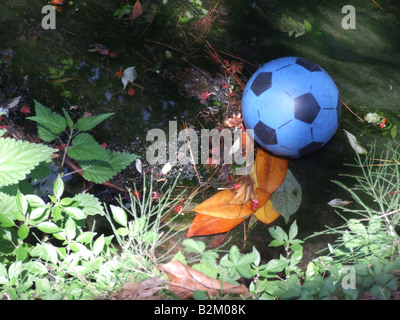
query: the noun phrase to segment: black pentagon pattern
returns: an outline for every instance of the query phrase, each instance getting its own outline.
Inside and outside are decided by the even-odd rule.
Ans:
[[[303,67],[308,70],[308,71],[313,72],[321,71],[320,67],[316,64],[315,63],[303,58],[298,58],[295,63]]]
[[[342,105],[341,100],[339,94],[338,96],[338,101],[336,110],[337,114],[337,123],[339,124],[341,117]]]
[[[321,148],[324,143],[322,142],[311,142],[311,143],[304,147],[298,150],[299,156],[302,156],[313,152]]]
[[[255,137],[256,136],[260,139],[263,144],[268,145],[273,145],[277,144],[277,140],[276,133],[275,129],[272,128],[267,125],[261,121],[259,121],[254,128]]]
[[[306,123],[310,124],[314,121],[318,114],[321,109],[321,108],[318,103],[314,97],[311,93],[307,93],[302,95],[295,98],[294,97],[295,118]]]
[[[262,94],[262,93],[272,87],[272,72],[260,72],[256,77],[253,82],[251,86],[252,91],[258,96]]]

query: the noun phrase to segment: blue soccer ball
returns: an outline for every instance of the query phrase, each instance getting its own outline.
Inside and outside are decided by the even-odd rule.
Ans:
[[[258,144],[276,155],[292,157],[299,157],[318,150],[328,142],[334,134],[338,126],[341,115],[341,104],[340,95],[334,82],[325,70],[316,64],[306,59],[297,57],[286,57],[270,61],[257,70],[247,83],[242,98],[242,116],[247,129],[254,129],[254,139]]]

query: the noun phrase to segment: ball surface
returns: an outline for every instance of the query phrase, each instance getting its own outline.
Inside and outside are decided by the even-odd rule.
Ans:
[[[270,61],[257,70],[247,83],[242,98],[242,116],[247,129],[254,129],[254,139],[260,146],[277,155],[295,157],[306,155],[319,149],[329,141],[337,129],[341,114],[341,104],[340,95],[334,82],[325,70],[316,64],[306,59],[297,57],[286,57]]]

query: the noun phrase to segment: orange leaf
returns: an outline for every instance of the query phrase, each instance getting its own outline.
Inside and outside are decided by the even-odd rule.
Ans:
[[[131,12],[129,19],[132,21],[139,17],[143,14],[143,9],[141,4],[139,0],[137,0],[134,5]]]
[[[197,212],[197,213],[220,218],[227,219],[233,219],[244,218],[248,216],[254,212],[251,207],[250,200],[246,204],[230,203],[236,197],[236,193],[230,189],[228,189],[219,192],[208,199],[194,208],[193,211]],[[259,203],[256,209],[260,208],[268,199],[270,195],[261,189],[257,189],[257,199]]]
[[[267,224],[271,223],[277,219],[280,215],[275,209],[272,204],[271,200],[268,200],[265,204],[254,213],[254,215],[257,219],[266,224]]]
[[[174,260],[166,264],[161,265],[159,269],[167,274],[169,279],[168,287],[178,296],[183,299],[192,298],[193,296],[193,292],[197,290],[206,291],[208,295],[213,296],[223,294],[245,294],[249,293],[248,289],[243,285],[234,285],[226,282],[222,283],[222,288],[220,279],[212,278],[199,271],[188,266],[177,260]]]
[[[187,238],[195,236],[207,235],[226,232],[231,230],[245,220],[245,218],[231,219],[225,219],[203,214],[197,214],[189,228],[187,234]]]
[[[258,187],[271,194],[280,186],[284,179],[286,175],[288,164],[288,160],[283,158],[279,158],[275,156],[270,155],[263,150],[258,148],[256,159],[256,171]]]

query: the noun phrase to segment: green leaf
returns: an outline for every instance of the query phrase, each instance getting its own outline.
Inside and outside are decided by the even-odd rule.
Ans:
[[[76,239],[76,241],[85,244],[89,244],[92,240],[96,234],[95,232],[88,231],[81,233]]]
[[[102,250],[103,250],[104,246],[104,236],[103,234],[97,239],[96,240],[93,245],[93,253],[95,256],[99,255]]]
[[[17,206],[20,212],[25,216],[27,211],[28,205],[28,203],[26,199],[22,193],[18,190],[17,193],[16,199],[17,203]]]
[[[11,138],[0,138],[0,186],[7,186],[16,183],[21,180],[25,179],[26,175],[30,173],[40,162],[49,160],[52,153],[56,152],[57,150],[48,147],[41,144],[33,144],[26,141],[10,139]]]
[[[64,191],[64,184],[60,175],[58,175],[54,183],[53,188],[53,194],[55,198],[59,201]]]
[[[57,251],[54,246],[51,245],[47,243],[41,243],[43,244],[38,244],[30,251],[31,256],[35,257],[39,257],[45,261],[49,261],[55,264],[56,264],[58,260],[58,256]]]
[[[54,223],[49,221],[45,221],[36,225],[37,228],[41,231],[45,233],[55,233],[61,231],[61,228]]]
[[[116,206],[110,205],[111,211],[112,211],[113,219],[118,223],[124,227],[128,226],[127,225],[127,215],[124,209],[121,208]]]
[[[201,254],[205,251],[206,247],[205,243],[201,241],[197,241],[193,239],[185,239],[182,243],[185,247],[185,251],[195,253]]]
[[[391,128],[390,132],[392,139],[395,139],[397,135],[397,125],[395,125]]]
[[[270,260],[267,264],[263,265],[263,270],[264,270],[270,273],[278,273],[282,271],[287,267],[288,263],[288,262],[285,258],[281,257],[279,258],[281,259],[276,259]]]
[[[20,226],[18,230],[18,235],[21,240],[22,240],[26,239],[29,234],[29,230],[30,230],[28,226],[24,224]]]
[[[16,198],[15,196],[11,196],[5,193],[1,192],[0,193],[0,217],[4,217],[8,216],[8,218],[12,221],[16,219],[20,221],[24,221],[25,217],[19,212],[16,202]]]
[[[75,195],[72,199],[72,200],[76,202],[79,208],[87,215],[105,215],[104,209],[102,203],[96,197],[91,194],[87,193],[80,193]]]
[[[44,141],[48,142],[52,142],[54,140],[59,137],[59,134],[54,133],[49,130],[41,125],[38,125],[38,134],[40,138]]]
[[[76,234],[76,224],[74,220],[70,217],[65,224],[65,232],[67,239],[72,240],[75,238]]]
[[[73,129],[74,125],[74,124],[71,117],[70,116],[67,111],[63,108],[62,109],[63,113],[66,120],[67,124],[70,129]]]
[[[50,205],[42,205],[44,206],[34,208],[30,213],[29,216],[29,223],[35,225],[40,223],[44,221],[49,217],[50,213]]]
[[[54,135],[59,135],[65,131],[67,124],[66,119],[60,115],[52,112],[49,108],[47,108],[40,103],[35,100],[35,110],[36,116],[26,118],[38,123],[40,126]],[[39,134],[42,139],[46,141],[40,133]]]
[[[293,240],[297,236],[298,230],[297,224],[295,220],[290,227],[289,232],[289,240]]]
[[[86,218],[87,216],[87,215],[84,211],[79,208],[75,207],[64,207],[63,210],[68,214],[74,218],[76,220],[82,220]]]
[[[124,169],[135,160],[139,157],[133,154],[112,151],[105,149],[109,156],[111,163],[109,164],[103,161],[79,161],[79,165],[83,170],[83,176],[86,180],[91,181],[97,183],[103,183],[108,181],[119,172]]]
[[[100,123],[115,114],[113,113],[105,113],[107,114],[102,114],[100,115],[87,117],[81,118],[76,122],[75,127],[78,131],[88,131],[92,129]]]
[[[109,162],[109,156],[105,148],[102,148],[98,142],[93,138],[93,136],[87,133],[81,133],[75,137],[72,141],[72,145],[67,149],[68,156],[78,161],[83,160],[99,160]]]
[[[312,32],[312,25],[306,20],[305,19],[303,24],[305,28],[306,33],[307,32]]]
[[[4,239],[0,239],[0,253],[3,257],[3,255],[8,255],[15,251],[13,250],[15,249],[14,245],[11,241]]]
[[[282,241],[288,241],[288,236],[282,228],[278,226],[273,226],[275,227],[269,228],[269,232],[274,239]]]

